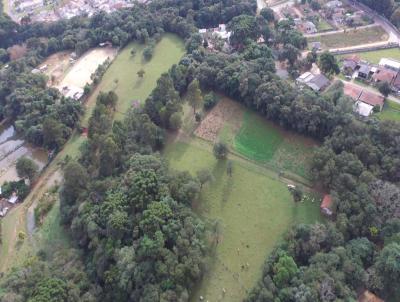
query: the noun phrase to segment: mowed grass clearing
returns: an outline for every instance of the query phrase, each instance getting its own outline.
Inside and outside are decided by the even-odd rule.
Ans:
[[[400,104],[397,103],[393,101],[387,100],[384,105],[383,110],[379,113],[377,113],[377,115],[381,120],[385,120],[394,121],[400,122]]]
[[[136,43],[131,43],[122,50],[115,59],[110,66],[86,103],[87,109],[83,123],[86,127],[89,119],[92,113],[96,99],[100,91],[104,92],[114,90],[119,98],[117,105],[116,119],[122,119],[124,115],[133,104],[135,100],[142,104],[156,86],[156,83],[161,74],[168,71],[173,64],[177,64],[185,52],[183,41],[178,36],[171,34],[165,34],[155,47],[153,56],[151,60],[147,61],[143,59],[143,49],[147,46]],[[142,69],[145,71],[144,77],[140,79],[136,72]],[[136,52],[135,56],[130,55],[133,48]]]
[[[376,50],[378,51],[361,52],[352,54],[352,55],[356,55],[361,58],[361,59],[369,62],[373,64],[378,64],[381,58],[389,58],[397,60],[400,60],[400,49],[398,48],[391,48],[393,49]],[[343,58],[350,55],[342,55],[338,58]]]
[[[275,174],[248,161],[229,155],[233,162],[233,173],[231,177],[226,173],[227,161],[217,161],[213,156],[211,143],[195,138],[170,143],[166,148],[164,153],[172,168],[183,171],[187,170],[194,175],[199,169],[208,169],[212,172],[214,179],[211,183],[205,184],[198,201],[194,206],[195,210],[212,225],[218,224],[218,241],[205,276],[192,295],[192,302],[198,301],[199,296],[203,296],[205,301],[220,301],[222,297],[225,301],[242,301],[246,295],[246,291],[251,289],[259,279],[265,259],[293,223],[302,222],[312,223],[319,219],[319,202],[307,202],[295,204],[287,188],[286,184],[278,180]],[[222,287],[226,289],[226,293],[223,297]]]
[[[209,142],[222,141],[226,143],[234,153],[238,154],[269,168],[277,172],[281,171],[288,175],[297,175],[304,179],[311,179],[310,167],[313,154],[313,148],[318,145],[314,140],[301,136],[289,131],[287,131],[271,122],[267,121],[266,118],[236,102],[225,96],[221,96],[217,105],[208,113],[194,132],[195,135]]]
[[[324,49],[334,49],[338,48],[347,47],[384,41],[388,40],[388,35],[382,27],[378,26],[359,29],[351,29],[344,33],[339,33],[306,38],[309,43],[316,42],[321,42]]]

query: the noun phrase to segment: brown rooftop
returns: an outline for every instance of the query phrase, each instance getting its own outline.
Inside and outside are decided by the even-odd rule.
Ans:
[[[372,77],[374,81],[381,82],[386,82],[390,84],[395,78],[397,74],[397,72],[386,68],[379,68],[374,74]]]
[[[358,302],[383,302],[385,301],[381,299],[374,294],[367,290],[365,290],[358,298]]]
[[[349,97],[356,101],[360,96],[363,90],[357,86],[348,83],[344,83],[344,94]]]
[[[384,102],[384,98],[383,96],[376,93],[371,92],[366,90],[363,90],[362,93],[359,98],[359,101],[361,101],[372,106],[376,106],[377,105],[381,107],[383,106]]]

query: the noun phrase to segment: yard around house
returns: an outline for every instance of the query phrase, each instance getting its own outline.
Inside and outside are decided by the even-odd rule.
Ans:
[[[209,236],[209,240],[218,242],[210,257],[207,271],[202,281],[195,289],[191,301],[198,301],[199,297],[203,295],[205,301],[218,301],[222,299],[233,302],[243,300],[247,291],[252,289],[261,276],[262,268],[266,257],[277,245],[291,225],[298,222],[311,223],[320,219],[319,210],[320,199],[316,197],[314,203],[309,200],[304,202],[294,203],[285,183],[281,182],[276,174],[253,163],[242,159],[231,154],[229,158],[233,161],[233,172],[231,177],[226,173],[227,161],[217,161],[212,152],[212,144],[196,137],[170,143],[166,148],[164,154],[169,163],[171,168],[183,171],[187,170],[194,175],[199,169],[209,169],[214,177],[213,181],[204,185],[199,200],[193,204],[195,210],[216,232]],[[223,288],[227,291],[223,295]]]
[[[340,33],[310,37],[307,38],[308,43],[317,42],[322,42],[322,49],[334,49],[347,47],[378,42],[382,42],[388,40],[389,36],[383,28],[379,26],[370,27],[359,29],[349,29],[344,33]]]
[[[376,114],[381,120],[386,120],[400,122],[400,104],[397,103],[393,101],[387,100],[386,101],[382,111]]]
[[[177,64],[185,52],[183,41],[177,36],[170,34],[165,34],[161,40],[156,45],[152,59],[148,61],[144,61],[142,53],[145,46],[137,43],[131,43],[124,48],[118,55],[110,66],[86,103],[87,109],[83,123],[86,127],[96,101],[96,99],[100,91],[107,91],[114,90],[119,98],[117,105],[116,119],[122,119],[124,115],[134,103],[136,101],[142,105],[148,96],[149,96],[161,74],[168,71],[173,64]],[[145,72],[144,77],[140,78],[137,73],[142,68]],[[135,56],[130,55],[133,48],[136,52]]]

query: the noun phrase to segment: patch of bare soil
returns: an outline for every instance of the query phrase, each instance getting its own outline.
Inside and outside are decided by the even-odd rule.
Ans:
[[[219,132],[223,127],[226,122],[234,123],[240,126],[241,119],[243,111],[240,104],[231,100],[227,98],[222,98],[212,110],[208,114],[202,121],[195,131],[195,135],[205,140],[213,142],[217,140]]]

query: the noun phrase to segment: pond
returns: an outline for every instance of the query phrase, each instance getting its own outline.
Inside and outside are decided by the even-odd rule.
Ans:
[[[47,151],[43,149],[35,147],[27,143],[17,135],[14,126],[10,125],[0,127],[0,185],[7,181],[14,181],[19,180],[15,166],[17,161],[21,156],[25,156],[32,159],[39,166],[39,170],[42,170],[45,165],[46,165],[48,160]]]

